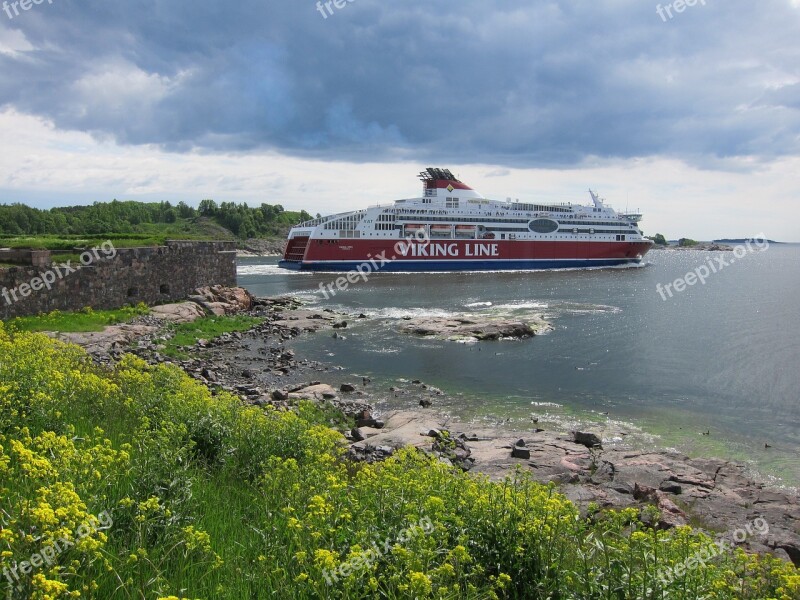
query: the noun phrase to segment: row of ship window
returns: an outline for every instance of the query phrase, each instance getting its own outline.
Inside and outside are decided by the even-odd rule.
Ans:
[[[529,204],[513,203],[512,205],[512,209],[532,212],[557,212],[568,213],[574,210],[571,206],[564,207],[550,206]]]
[[[533,225],[529,227],[509,227],[489,226],[485,228],[488,231],[525,232],[531,231],[535,233],[552,233],[557,231],[563,233],[575,232],[575,228],[558,228],[558,226],[552,227],[537,227]],[[403,229],[403,225],[398,225],[390,223],[376,223],[373,228],[377,231],[391,231]],[[588,229],[578,228],[577,233],[619,233],[621,229]],[[633,229],[628,229],[624,230],[636,233]]]
[[[559,229],[559,233],[568,233],[599,234],[606,233],[611,234],[615,234],[619,233],[619,230],[589,229],[577,229],[577,231],[573,229]]]
[[[486,217],[481,216],[478,220],[474,217],[466,217],[460,218],[427,216],[423,219],[426,221],[433,221],[460,222],[473,223],[477,220],[484,222],[513,223],[528,223],[529,219],[496,218]],[[402,216],[398,216],[397,221],[411,221],[416,220],[412,217]]]
[[[525,228],[513,227],[489,227],[488,230],[495,231],[524,232],[529,230],[536,233],[572,232],[577,233],[618,233],[620,229],[595,229],[561,228],[562,225],[598,225],[618,227],[625,227],[627,231],[636,232],[635,228],[626,223],[616,222],[591,222],[563,221],[559,222],[551,219],[538,219],[534,220],[502,218],[498,219],[482,218],[481,222],[504,224],[526,224]],[[355,230],[363,219],[363,215],[352,215],[345,218],[333,220],[325,224],[324,229],[329,230]],[[377,220],[384,221],[373,224],[376,231],[391,231],[402,228],[402,224],[395,225],[390,218],[382,219],[382,214]],[[459,218],[426,216],[425,221],[469,223],[474,225],[476,218]],[[398,217],[397,221],[409,221],[411,217]]]
[[[357,225],[362,221],[363,215],[356,215],[332,221],[325,224],[324,228],[329,230],[340,229],[355,229]]]
[[[589,225],[608,226],[618,226],[627,225],[629,224],[625,221],[620,220],[616,221],[567,221],[561,220],[558,222],[562,225],[578,225],[585,226]]]
[[[428,215],[439,214],[446,215],[446,211],[442,210],[433,211],[425,209],[419,210],[401,210],[389,209],[383,214],[377,216],[377,222],[394,221],[396,213],[403,213],[396,217],[400,220],[411,218],[415,215]],[[522,210],[532,212],[556,212],[567,213],[572,212],[572,208],[551,207],[539,205],[515,205],[515,210]],[[360,222],[365,214],[357,214],[326,222],[326,229],[337,229],[337,225],[355,221]],[[561,221],[561,224],[582,225],[615,225],[615,222],[581,221]],[[429,216],[427,220],[442,220],[462,222],[468,222],[474,220],[473,218],[463,218],[437,217]],[[326,218],[312,220],[301,225],[310,226],[325,222]],[[448,199],[450,203],[446,208],[457,208],[459,199]],[[523,220],[505,218],[501,220],[508,222],[527,222]]]

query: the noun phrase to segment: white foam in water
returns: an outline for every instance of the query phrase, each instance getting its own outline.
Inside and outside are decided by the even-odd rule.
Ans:
[[[580,304],[574,303],[564,303],[554,308],[573,314],[591,314],[606,313],[617,314],[622,312],[622,309],[618,307],[607,305]]]
[[[300,300],[305,303],[314,304],[319,303],[320,299],[320,296],[314,293],[304,292],[294,292],[296,293],[284,294]]]
[[[290,270],[282,268],[275,264],[237,265],[237,275],[295,275],[311,276],[315,273],[311,271]],[[627,264],[608,267],[590,267],[555,269],[531,269],[509,270],[475,271],[460,271],[459,274],[494,273],[565,272],[587,270],[616,269],[641,268],[653,264],[647,261],[639,264]],[[428,272],[397,272],[385,273],[392,275],[412,275],[417,276],[421,274],[438,276],[443,273],[436,271]],[[490,306],[492,302],[484,303],[480,302],[466,305],[467,307],[480,306]]]
[[[511,303],[497,305],[495,308],[509,310],[537,309],[542,309],[549,308],[549,305],[547,303],[535,302],[530,302],[520,301]]]
[[[428,317],[445,318],[458,315],[458,313],[440,309],[416,308],[387,307],[379,309],[365,309],[361,311],[369,317],[387,319],[401,319],[405,317],[420,318]],[[351,306],[350,310],[353,310]]]
[[[255,264],[253,265],[237,265],[237,274],[241,276],[246,275],[267,275],[271,276],[278,275],[303,275],[308,276],[314,274],[308,271],[297,271],[284,269],[274,264]]]
[[[487,302],[476,302],[470,303],[465,305],[466,308],[483,307],[488,307],[493,305],[493,303],[489,301],[485,301]]]

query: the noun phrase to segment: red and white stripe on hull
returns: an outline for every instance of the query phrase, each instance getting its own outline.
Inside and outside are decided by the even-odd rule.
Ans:
[[[588,259],[631,259],[644,256],[651,247],[650,242],[578,241],[449,240],[422,242],[399,240],[373,240],[352,239],[348,240],[309,240],[302,261],[309,262],[338,260],[343,261],[362,261],[380,255],[390,260],[460,260],[479,259],[483,260]]]

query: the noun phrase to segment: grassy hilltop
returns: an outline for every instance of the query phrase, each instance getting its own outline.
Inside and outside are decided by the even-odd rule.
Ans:
[[[217,203],[212,200],[203,200],[197,209],[182,202],[175,206],[168,202],[150,203],[114,200],[106,203],[96,203],[90,206],[63,207],[46,210],[35,209],[22,204],[0,205],[0,246],[60,250],[71,250],[77,245],[89,245],[111,239],[118,247],[161,244],[167,239],[213,239],[284,238],[293,224],[313,217],[305,212],[284,211],[283,206],[264,204],[256,208],[230,202]]]

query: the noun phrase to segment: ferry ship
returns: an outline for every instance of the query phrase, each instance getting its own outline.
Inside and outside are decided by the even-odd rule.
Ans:
[[[336,214],[304,222],[291,228],[281,265],[285,269],[319,271],[349,271],[353,270],[419,272],[480,271],[604,267],[640,263],[652,246],[638,226],[643,215],[636,213],[617,213],[590,189],[592,204],[582,205],[489,200],[457,179],[448,169],[428,168],[419,175],[423,188],[421,197],[396,200],[393,204]]]

